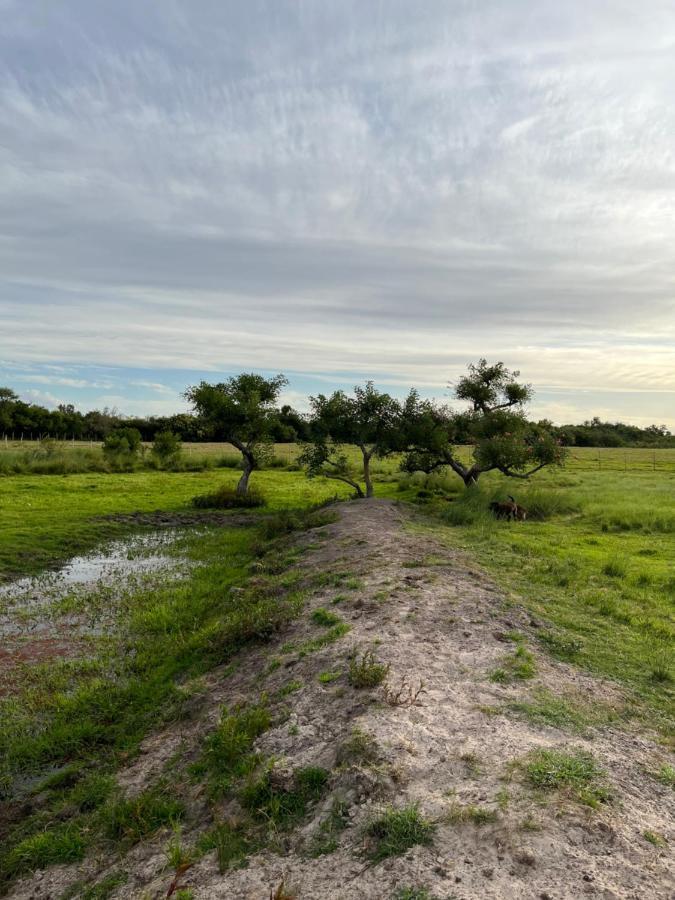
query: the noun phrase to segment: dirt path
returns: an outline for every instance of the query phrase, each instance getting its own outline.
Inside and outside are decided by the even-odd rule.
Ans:
[[[619,689],[552,660],[536,648],[537,624],[460,554],[407,526],[409,514],[388,501],[341,504],[339,521],[301,539],[315,544],[302,558],[305,571],[343,573],[311,597],[307,612],[320,606],[339,613],[352,628],[341,640],[303,656],[296,649],[318,631],[305,614],[276,646],[252,653],[229,680],[213,674],[199,724],[148,740],[145,754],[119,780],[131,793],[146,784],[178,750],[188,758],[200,736],[214,723],[221,704],[257,697],[264,688],[271,696],[292,679],[301,686],[283,698],[289,717],[258,740],[258,749],[275,759],[279,779],[304,766],[322,766],[332,772],[327,797],[312,810],[310,820],[287,839],[284,854],[266,851],[250,858],[248,867],[220,875],[211,852],[185,873],[180,887],[192,889],[195,900],[266,900],[281,883],[298,900],[388,900],[404,887],[426,887],[437,900],[488,900],[492,898],[671,900],[674,896],[675,792],[649,775],[668,761],[666,751],[652,738],[617,726],[556,728],[519,713],[513,705],[530,703],[545,691],[568,698],[569,708],[600,719],[623,701]],[[594,809],[574,798],[572,788],[537,792],[525,775],[527,755],[540,749],[591,753],[606,774],[598,783],[611,797]],[[418,804],[421,813],[436,824],[433,842],[372,865],[365,856],[364,826],[385,807]],[[112,867],[129,871],[129,881],[110,896],[118,898],[164,897],[172,875],[166,869],[166,834],[137,848]],[[368,690],[351,687],[345,675],[350,652],[370,649],[390,668],[386,684]],[[92,872],[91,861],[77,871],[72,867],[34,877],[14,889],[14,899],[56,897],[80,872]],[[308,852],[336,797],[346,804],[345,828],[336,833],[337,849],[313,859]],[[425,688],[413,705],[391,705],[402,683]],[[510,680],[514,667],[527,661],[534,677]],[[264,681],[259,674],[275,654],[282,663]],[[317,678],[324,672],[344,673],[327,684]],[[231,804],[221,811],[224,817],[238,814]],[[504,673],[505,682],[492,681],[496,669]],[[524,638],[513,643],[514,631]]]

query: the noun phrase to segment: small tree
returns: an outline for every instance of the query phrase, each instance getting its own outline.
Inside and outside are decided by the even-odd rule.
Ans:
[[[115,465],[132,466],[136,460],[141,449],[141,434],[136,428],[122,427],[111,432],[106,437],[102,445],[103,453],[107,460]]]
[[[279,419],[276,405],[280,391],[289,382],[282,374],[269,378],[252,373],[243,373],[223,383],[211,384],[203,382],[186,390],[185,397],[193,406],[205,428],[214,439],[230,442],[243,456],[243,472],[236,489],[239,495],[246,494],[251,472],[259,467],[261,460],[269,451],[273,432]]]
[[[180,457],[182,446],[181,437],[169,430],[156,433],[152,447],[152,454],[158,460],[160,464],[165,466],[175,464]]]
[[[342,481],[353,487],[359,497],[372,497],[374,493],[370,465],[373,457],[383,458],[400,448],[401,432],[401,404],[389,395],[376,390],[372,382],[368,381],[364,387],[356,386],[352,397],[347,396],[343,391],[337,391],[328,398],[323,395],[309,398],[312,411],[310,421],[311,436],[300,458],[310,477],[320,475]],[[343,445],[355,445],[361,451],[362,461],[359,472],[352,466]],[[361,475],[365,484],[365,494],[358,480]]]
[[[470,411],[463,413],[454,413],[447,407],[420,400],[414,390],[407,400],[404,417],[408,452],[403,462],[403,468],[408,471],[420,470],[429,472],[448,466],[469,486],[477,483],[482,473],[496,469],[509,477],[526,479],[548,465],[563,463],[567,451],[545,425],[527,421],[522,407],[532,396],[531,386],[517,382],[520,372],[508,370],[501,361],[491,366],[482,358],[478,364],[469,366],[469,374],[460,379],[455,388],[455,397],[471,404]],[[472,462],[466,465],[458,457],[454,444],[459,434],[470,437],[474,445]]]

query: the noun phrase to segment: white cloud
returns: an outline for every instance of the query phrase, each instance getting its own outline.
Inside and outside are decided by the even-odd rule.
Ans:
[[[673,392],[675,211],[675,8],[652,0],[647,6],[490,0],[477,6],[428,0],[412,13],[408,0],[393,0],[378,8],[348,0],[340,4],[169,2],[155,6],[74,0],[66,7],[5,2],[0,49],[0,292],[3,307],[0,352],[26,366],[37,363],[214,369],[257,368],[325,373],[349,372],[437,389],[479,354],[502,358],[540,387],[575,394],[584,389],[617,393],[612,407],[628,418],[642,415],[643,393]],[[157,403],[173,389],[135,380]],[[77,376],[65,371],[54,384],[77,389]],[[664,415],[673,406],[663,393]]]

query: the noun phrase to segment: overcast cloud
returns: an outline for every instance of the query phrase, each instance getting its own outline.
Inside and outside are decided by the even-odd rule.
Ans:
[[[536,413],[571,422],[595,415],[675,425],[675,6],[670,2],[606,0],[437,0],[292,0],[165,0],[149,4],[132,0],[0,0],[0,378],[38,401],[115,404],[132,412],[177,410],[179,390],[196,377],[219,377],[244,369],[286,372],[297,394],[370,377],[399,391],[412,382],[436,397],[470,360],[486,354],[519,369],[538,391]]]

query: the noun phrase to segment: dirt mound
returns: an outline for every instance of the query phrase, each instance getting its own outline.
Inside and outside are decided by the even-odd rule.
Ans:
[[[416,526],[402,508],[382,500],[341,504],[339,521],[301,538],[309,546],[300,567],[316,583],[304,613],[276,644],[247,653],[234,673],[215,672],[206,680],[203,702],[191,722],[147,740],[144,754],[118,778],[130,796],[143,789],[178,759],[190,761],[217,720],[222,706],[255,701],[264,690],[269,698],[272,726],[258,737],[255,748],[271,761],[270,784],[287,797],[303,772],[325,772],[325,782],[294,825],[249,858],[245,866],[220,873],[213,850],[186,867],[177,885],[197,900],[284,897],[300,900],[384,900],[388,898],[532,898],[556,900],[579,897],[672,899],[675,871],[667,843],[673,841],[674,791],[650,775],[667,761],[655,739],[612,723],[623,696],[617,686],[597,680],[538,651],[537,624],[462,556]],[[125,883],[108,894],[115,898],[167,897],[174,877],[164,852],[170,836],[165,832],[114,861],[89,860],[82,866],[48,870],[14,887],[14,899],[58,897],[77,879],[125,871]],[[195,787],[192,816],[181,837],[186,845],[197,838],[205,797]],[[236,827],[244,812],[235,799],[220,806],[219,819]],[[351,628],[335,631],[335,614]]]

